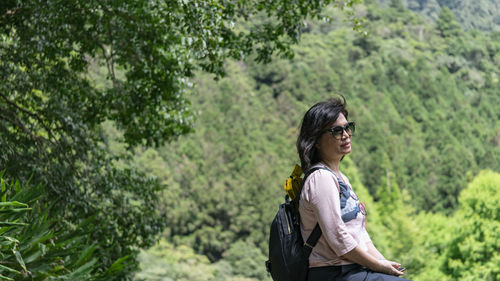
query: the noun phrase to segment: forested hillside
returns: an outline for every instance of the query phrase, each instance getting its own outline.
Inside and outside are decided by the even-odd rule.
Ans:
[[[0,3],[0,198],[0,280],[132,280],[138,268],[139,248],[150,248],[168,223],[162,203],[161,191],[167,190],[177,196],[177,191],[161,184],[155,177],[155,173],[145,173],[131,165],[121,165],[128,155],[114,155],[119,149],[109,150],[104,127],[111,122],[122,133],[121,144],[131,151],[135,148],[159,147],[193,130],[193,113],[185,92],[195,72],[202,71],[219,77],[224,74],[224,61],[229,58],[240,60],[251,54],[260,62],[268,61],[272,56],[291,57],[291,46],[299,41],[303,21],[308,18],[319,18],[330,0],[292,1],[163,0],[91,1],[26,0],[20,1],[7,0]],[[350,8],[357,0],[346,0],[341,10],[349,17]]]
[[[498,201],[500,161],[500,34],[464,30],[449,9],[442,9],[434,23],[396,3],[383,7],[370,2],[358,8],[358,14],[367,17],[364,27],[369,36],[362,37],[340,21],[330,22],[308,21],[299,45],[295,47],[295,57],[290,61],[275,59],[270,64],[260,65],[250,61],[226,61],[227,76],[215,82],[210,75],[197,74],[190,98],[196,116],[195,131],[160,149],[137,149],[133,161],[122,161],[120,165],[132,165],[158,177],[168,187],[163,196],[168,225],[158,246],[142,254],[142,271],[137,277],[149,280],[269,280],[263,265],[267,251],[268,228],[279,203],[283,200],[282,183],[298,160],[295,145],[301,115],[316,102],[340,93],[346,97],[351,119],[358,123],[352,153],[344,160],[341,169],[348,175],[368,207],[368,227],[376,244],[388,257],[406,264],[408,278],[416,280],[499,280],[498,253],[500,227],[498,223]],[[111,147],[116,154],[128,152],[119,147],[120,134],[109,125]],[[200,271],[191,271],[194,264]]]
[[[388,0],[304,1],[148,0],[107,1],[9,0],[0,2],[0,254],[0,280],[190,280],[242,281],[271,280],[264,268],[270,223],[284,197],[283,182],[298,161],[295,145],[301,116],[312,104],[338,94],[346,97],[350,115],[357,125],[352,152],[340,165],[368,210],[367,226],[373,240],[384,256],[402,263],[410,280],[500,280],[500,209],[500,38],[498,12],[499,0]]]
[[[378,2],[384,5],[390,5],[391,3],[398,2],[405,5],[407,8],[420,14],[426,19],[434,21],[437,20],[441,10],[445,7],[449,8],[455,15],[457,19],[466,30],[475,29],[486,31],[500,31],[500,6],[497,0],[406,0],[402,1],[382,0],[378,0]]]

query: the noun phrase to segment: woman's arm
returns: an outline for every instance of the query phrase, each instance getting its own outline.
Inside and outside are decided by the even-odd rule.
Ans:
[[[373,243],[373,242],[370,241],[366,243],[367,249],[368,249],[368,253],[376,259],[379,260],[385,260],[385,258],[376,248]]]
[[[362,250],[354,238],[350,235],[348,230],[341,217],[339,189],[331,187],[338,187],[337,182],[332,173],[322,170],[318,170],[311,174],[305,183],[303,194],[301,195],[304,200],[308,200],[317,216],[317,220],[321,228],[324,237],[328,245],[338,256],[371,269],[375,271],[398,276],[403,275],[403,273],[395,269],[401,266],[397,263],[384,260],[379,260],[370,253]],[[367,240],[370,240],[368,236]]]
[[[338,257],[344,254],[359,246],[357,242],[352,236],[341,218],[340,195],[336,180],[333,173],[323,170],[317,170],[309,176],[304,186],[305,190],[301,195],[304,200],[308,200],[315,213],[317,221],[322,231],[322,236],[325,240],[327,244],[334,252]]]
[[[342,256],[343,258],[366,267],[374,271],[392,275],[399,276],[403,275],[404,273],[396,269],[402,266],[398,263],[390,261],[383,259],[378,259],[373,256],[369,253],[364,251],[358,246],[351,251]]]

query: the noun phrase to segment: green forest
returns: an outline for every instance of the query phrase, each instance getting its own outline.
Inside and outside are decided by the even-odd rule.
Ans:
[[[405,278],[416,280],[500,280],[500,1],[445,0],[285,1],[82,1],[69,2],[9,1],[0,4],[0,148],[0,280],[271,281],[263,263],[267,260],[269,228],[279,204],[284,201],[283,183],[299,160],[295,145],[302,116],[314,103],[342,94],[346,99],[350,119],[357,123],[352,152],[341,163],[341,171],[348,176],[361,201],[366,202],[368,231],[381,254],[406,266]]]

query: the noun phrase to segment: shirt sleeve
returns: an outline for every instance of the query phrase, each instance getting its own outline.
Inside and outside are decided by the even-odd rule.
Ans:
[[[340,214],[340,201],[337,181],[329,171],[319,170],[311,174],[307,179],[309,203],[313,209],[324,236],[330,248],[334,251],[336,255],[341,256],[353,250],[357,245],[356,240],[349,234]]]
[[[363,241],[365,241],[365,243],[371,242],[373,243],[366,229],[367,228],[363,228],[362,237]]]

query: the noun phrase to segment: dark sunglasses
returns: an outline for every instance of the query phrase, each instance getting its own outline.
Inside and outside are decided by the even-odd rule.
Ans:
[[[355,122],[351,121],[352,122],[349,122],[343,126],[336,126],[329,129],[326,131],[330,132],[335,139],[339,140],[342,138],[344,131],[350,136],[352,136],[355,131]]]

